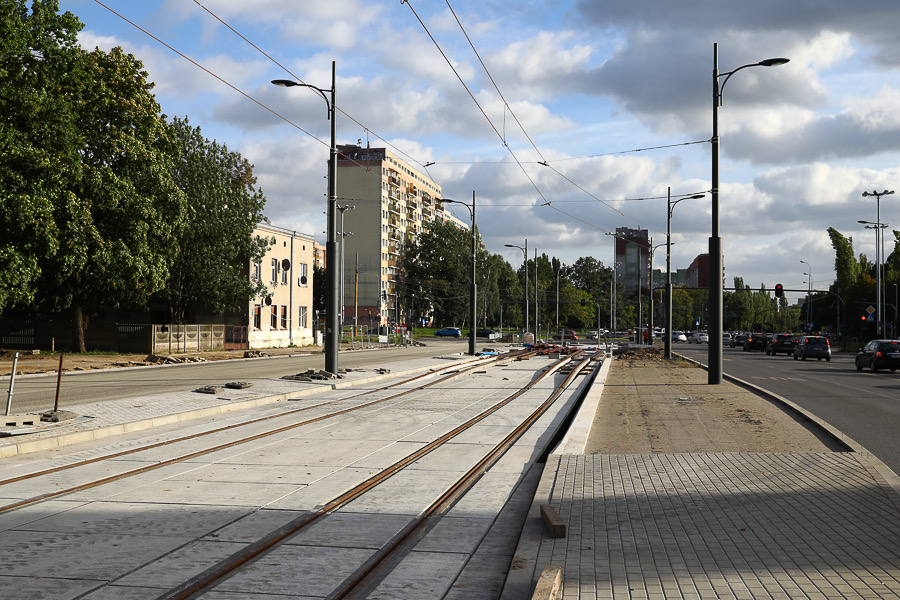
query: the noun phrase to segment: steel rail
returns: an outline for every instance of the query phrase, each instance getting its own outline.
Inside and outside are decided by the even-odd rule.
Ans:
[[[579,356],[584,351],[579,351],[559,359],[538,377],[532,379],[522,388],[501,401],[418,450],[410,454],[330,501],[313,513],[301,516],[277,529],[238,552],[221,560],[216,564],[191,579],[159,596],[155,600],[186,600],[196,597],[214,587],[229,577],[238,569],[268,552],[327,514],[356,499],[401,470],[470,428],[530,390],[538,383],[575,357]]]
[[[1,514],[43,501],[82,491],[138,475],[214,452],[261,439],[310,424],[392,400],[423,390],[476,369],[513,358],[521,358],[528,353],[514,355],[500,355],[485,361],[468,361],[469,366],[463,369],[458,369],[433,381],[390,396],[270,430],[237,440],[227,442],[190,453],[75,486],[50,492],[5,505],[0,507]],[[421,375],[374,390],[316,405],[231,425],[200,433],[173,439],[94,458],[0,481],[0,486],[99,462],[105,460],[194,439],[207,435],[226,431],[276,418],[280,418],[335,403],[355,399],[433,375],[435,370]],[[460,363],[441,368],[447,369],[458,368]]]

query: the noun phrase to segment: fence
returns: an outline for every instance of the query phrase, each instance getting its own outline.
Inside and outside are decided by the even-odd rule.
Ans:
[[[152,353],[165,353],[170,354],[175,353],[196,352],[226,349],[226,325],[153,325]],[[231,338],[235,339],[233,331]]]

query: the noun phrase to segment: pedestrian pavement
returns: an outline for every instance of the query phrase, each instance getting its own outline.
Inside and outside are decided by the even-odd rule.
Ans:
[[[605,454],[590,445],[607,385],[638,395],[672,385],[667,370],[652,362],[642,366],[642,376],[634,385],[622,387],[615,361],[606,359],[565,438],[547,459],[501,595],[501,600],[701,599],[774,600],[852,598],[900,598],[900,478],[857,443],[829,424],[820,425],[849,450],[805,452],[698,451],[658,448],[652,452]],[[161,425],[331,389],[333,385],[353,385],[383,375],[357,370],[338,382],[271,382],[268,387],[223,391],[211,396],[188,392],[70,407],[82,420],[22,436],[0,437],[0,458]],[[435,359],[427,358],[386,365],[393,376],[435,368]],[[541,515],[541,506],[550,507],[565,527],[565,537],[552,538]],[[759,395],[729,380],[716,388],[716,393],[748,400]],[[562,583],[556,591],[535,590],[542,574],[557,567]]]
[[[598,423],[595,417],[612,394],[628,394],[632,403],[670,389],[669,404],[681,400],[672,370],[659,363],[647,362],[634,381],[625,381],[625,371],[613,360],[605,363],[568,434],[547,461],[502,594],[502,600],[529,598],[544,600],[795,599],[900,598],[900,480],[889,468],[833,426],[819,423],[844,451],[787,452],[685,451],[679,446],[692,440],[652,435],[655,452],[608,454],[589,445],[591,429],[619,426],[615,423]],[[733,397],[739,406],[763,399],[743,382],[726,381],[699,402]],[[687,429],[683,438],[709,439],[703,421],[687,419],[677,425]],[[554,512],[565,529],[564,537],[551,537],[540,508]],[[769,394],[768,400],[803,413],[801,408]],[[550,574],[559,578],[559,586],[546,584]]]

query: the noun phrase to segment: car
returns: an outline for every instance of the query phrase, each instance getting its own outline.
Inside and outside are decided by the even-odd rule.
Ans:
[[[820,360],[824,359],[829,363],[831,359],[831,349],[829,339],[823,336],[801,336],[798,342],[793,349],[793,356],[795,360],[813,358]]]
[[[722,340],[722,345],[723,347],[732,345],[733,339],[730,333],[723,333]]]
[[[737,334],[732,337],[730,345],[731,348],[740,347],[744,347],[750,334]]]
[[[683,332],[679,331],[673,331],[672,338],[672,342],[682,342],[686,343],[688,340],[687,336]]]
[[[496,333],[493,329],[489,329],[484,328],[480,329],[476,329],[476,337],[490,337]]]
[[[793,334],[785,333],[774,335],[768,342],[766,349],[766,354],[774,356],[779,353],[792,354],[797,343],[797,339]]]
[[[461,338],[461,329],[454,327],[446,327],[435,331],[434,335],[440,337],[448,337]]]
[[[577,340],[578,338],[576,332],[569,330],[564,330],[553,334],[553,340]]]
[[[767,336],[763,333],[753,333],[748,335],[748,338],[743,347],[744,351],[748,351],[757,350],[766,351],[767,345]]]
[[[855,363],[857,371],[861,371],[864,367],[869,367],[873,373],[881,369],[889,369],[894,372],[900,365],[900,340],[893,340],[879,339],[870,341],[860,350],[855,359]]]
[[[703,332],[694,332],[688,340],[688,343],[695,343],[697,344],[708,343],[708,334]]]

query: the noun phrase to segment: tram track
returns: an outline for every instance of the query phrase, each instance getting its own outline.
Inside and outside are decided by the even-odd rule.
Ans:
[[[313,513],[303,515],[271,532],[177,587],[157,597],[157,600],[187,600],[200,597],[204,593],[214,588],[244,566],[250,564],[325,516],[355,500],[421,458],[439,448],[520,397],[575,358],[579,363],[540,405],[509,434],[461,477],[450,485],[444,493],[375,553],[335,590],[328,595],[329,599],[357,598],[375,585],[398,555],[408,551],[423,530],[433,527],[437,517],[474,486],[481,477],[553,404],[595,357],[584,357],[582,350],[561,358],[522,388],[418,450],[410,454],[333,499]]]
[[[469,374],[477,369],[504,363],[509,360],[524,359],[535,355],[537,351],[518,351],[480,360],[469,361],[446,366],[374,389],[350,396],[271,415],[260,417],[210,430],[131,448],[121,451],[50,468],[6,479],[0,480],[0,489],[5,486],[143,452],[150,450],[195,440],[207,436],[228,432],[267,421],[284,418],[339,403],[344,403],[406,385],[445,372],[443,376],[419,386],[388,396],[273,429],[237,440],[230,441],[117,474],[13,502],[0,507],[0,515],[40,502],[79,492],[120,480],[139,475],[171,465],[242,444],[249,443],[284,432],[400,398],[438,385],[454,378]]]

